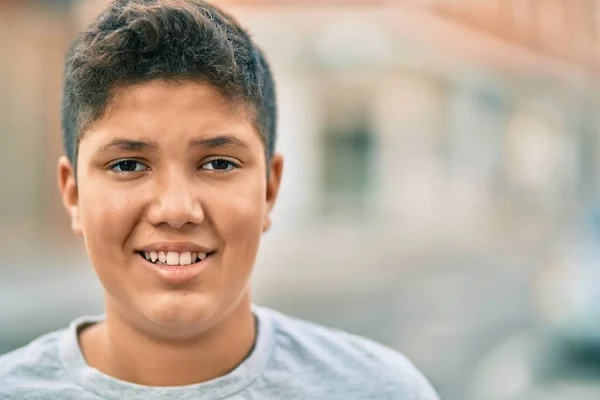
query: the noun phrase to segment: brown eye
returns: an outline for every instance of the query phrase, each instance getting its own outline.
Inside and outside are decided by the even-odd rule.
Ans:
[[[213,159],[215,160],[210,161],[202,166],[202,168],[206,170],[219,171],[219,172],[224,171],[228,171],[239,168],[236,164],[228,160],[224,159]]]
[[[147,167],[142,163],[138,161],[134,160],[122,160],[115,163],[111,166],[111,170],[118,173],[127,173],[138,172],[142,171],[147,170]]]

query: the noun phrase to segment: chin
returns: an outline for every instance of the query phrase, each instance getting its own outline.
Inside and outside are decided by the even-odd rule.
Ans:
[[[191,331],[204,330],[209,328],[219,322],[222,307],[219,300],[207,294],[200,294],[164,293],[141,305],[140,308],[145,318],[158,328],[168,328],[171,334],[184,334]]]

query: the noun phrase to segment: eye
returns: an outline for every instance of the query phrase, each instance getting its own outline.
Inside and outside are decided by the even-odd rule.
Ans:
[[[200,167],[205,170],[224,172],[230,171],[234,169],[238,169],[240,167],[233,162],[225,159],[214,159],[204,164]]]
[[[110,169],[115,172],[122,174],[138,172],[144,171],[148,169],[147,165],[135,160],[127,159],[125,160],[121,160],[111,165]]]

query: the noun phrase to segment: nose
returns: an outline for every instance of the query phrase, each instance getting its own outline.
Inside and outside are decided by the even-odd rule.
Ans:
[[[153,225],[167,225],[174,229],[180,229],[187,225],[198,225],[204,221],[204,211],[199,197],[193,183],[184,177],[178,176],[171,174],[158,186],[156,198],[149,208],[147,217],[149,222]]]

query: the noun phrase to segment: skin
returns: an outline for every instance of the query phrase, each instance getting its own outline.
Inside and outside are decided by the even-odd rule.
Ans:
[[[202,382],[224,375],[239,365],[250,352],[256,337],[256,328],[251,309],[249,282],[262,234],[270,225],[270,213],[277,197],[283,166],[283,158],[276,153],[267,167],[264,146],[247,109],[233,105],[208,84],[191,82],[172,84],[159,80],[119,89],[111,104],[110,111],[92,124],[80,141],[76,175],[67,157],[62,157],[58,164],[58,179],[64,205],[71,218],[72,231],[82,236],[93,266],[104,287],[106,321],[80,331],[80,346],[88,364],[106,374],[125,381],[150,386],[177,386]],[[154,243],[190,243],[214,251],[199,274],[182,284],[165,281],[135,252]]]

